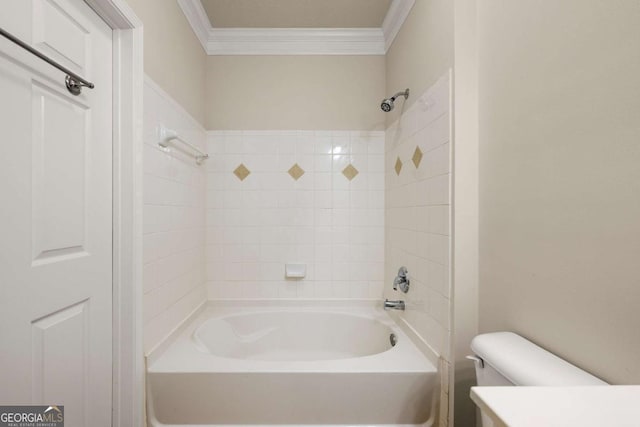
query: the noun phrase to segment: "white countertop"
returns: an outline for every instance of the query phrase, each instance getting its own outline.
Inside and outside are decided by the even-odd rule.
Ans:
[[[640,427],[640,386],[582,386],[580,387],[471,387],[471,398],[486,415],[494,421],[496,427],[569,427],[573,426],[588,427],[614,426],[619,427]]]

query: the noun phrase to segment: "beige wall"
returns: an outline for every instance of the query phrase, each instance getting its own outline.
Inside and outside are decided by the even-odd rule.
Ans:
[[[454,133],[455,137],[453,186],[455,190],[453,203],[455,207],[453,217],[454,241],[453,290],[452,294],[453,316],[452,358],[454,362],[453,384],[449,386],[449,394],[455,396],[451,400],[450,412],[453,416],[453,425],[462,427],[475,426],[475,405],[470,398],[470,387],[476,383],[474,364],[465,358],[470,352],[470,342],[478,332],[478,227],[479,223],[478,196],[478,153],[479,149],[478,136],[478,100],[477,27],[476,0],[455,0],[455,67],[454,90]]]
[[[175,0],[127,0],[144,25],[144,63],[145,73],[149,76],[190,113],[195,119],[204,125],[205,113],[205,101],[204,96],[206,55],[200,43],[194,34],[182,11]]]
[[[390,96],[399,91],[410,88],[412,94],[406,103],[396,103],[396,109],[387,115],[386,120],[387,126],[391,125],[400,115],[403,110],[408,108],[417,100],[418,96],[426,91],[432,85],[453,65],[453,0],[417,0],[408,17],[386,55],[386,96]]]
[[[383,97],[385,84],[384,56],[210,56],[207,61],[207,83],[206,87],[207,109],[206,128],[213,130],[384,130],[384,116],[379,107],[380,101]]]
[[[640,269],[640,65],[640,3],[636,0],[597,1],[571,0],[555,2],[497,0],[478,3],[479,20],[480,200],[480,319],[482,331],[513,330],[609,382],[624,384],[639,383]]]

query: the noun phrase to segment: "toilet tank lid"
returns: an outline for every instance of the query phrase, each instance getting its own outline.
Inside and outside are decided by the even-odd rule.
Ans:
[[[573,386],[596,385],[608,385],[605,382],[562,359],[522,337],[512,332],[495,332],[476,336],[471,343],[471,348],[475,354],[481,358],[512,383],[519,386]]]

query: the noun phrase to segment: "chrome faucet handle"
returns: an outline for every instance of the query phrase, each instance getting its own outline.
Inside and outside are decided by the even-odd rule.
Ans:
[[[398,275],[396,277],[393,282],[393,289],[398,291],[398,286],[403,293],[407,293],[409,289],[410,283],[408,276],[408,271],[406,267],[402,266],[398,271]]]
[[[398,277],[405,278],[407,277],[408,271],[406,267],[405,266],[401,266],[398,271]]]

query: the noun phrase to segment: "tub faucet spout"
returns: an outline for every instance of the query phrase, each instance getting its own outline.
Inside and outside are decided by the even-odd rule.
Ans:
[[[391,309],[400,310],[405,310],[405,302],[402,300],[391,300],[385,299],[384,304],[384,309],[387,310]]]

